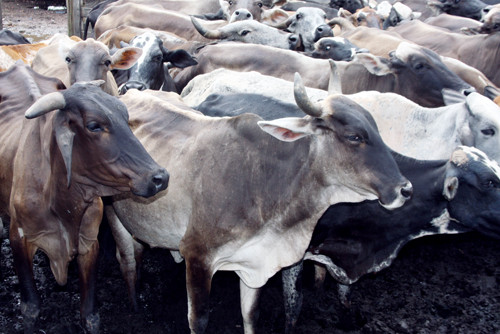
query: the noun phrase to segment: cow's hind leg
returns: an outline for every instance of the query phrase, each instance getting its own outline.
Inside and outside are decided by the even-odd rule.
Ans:
[[[40,310],[40,298],[36,290],[33,272],[33,258],[37,248],[33,245],[27,242],[26,238],[24,237],[22,229],[17,227],[16,221],[11,221],[9,236],[13,255],[14,266],[19,280],[21,302],[20,307],[23,318],[24,334],[30,334],[34,332],[35,324],[38,318]]]
[[[81,305],[80,314],[82,325],[86,333],[91,334],[98,334],[99,332],[100,319],[96,307],[96,290],[97,268],[97,264],[99,249],[99,244],[96,240],[87,253],[78,256],[79,276],[81,299]]]
[[[300,262],[290,267],[282,269],[282,280],[283,292],[285,307],[285,333],[289,334],[293,333],[297,321],[301,310],[303,301],[302,284],[303,261]]]
[[[256,289],[248,287],[240,278],[240,298],[241,310],[243,319],[244,327],[244,334],[254,334],[256,331],[256,326],[259,314],[258,303],[261,289],[259,288]]]
[[[188,300],[188,317],[189,325],[192,334],[203,334],[205,331],[208,323],[209,315],[209,297],[211,288],[212,272],[202,259],[201,259],[191,257],[186,259],[186,280]]]

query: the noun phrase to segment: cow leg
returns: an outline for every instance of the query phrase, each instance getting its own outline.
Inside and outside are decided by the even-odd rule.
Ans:
[[[36,251],[36,247],[28,243],[22,234],[22,229],[17,227],[16,221],[11,221],[9,236],[13,257],[14,266],[19,280],[21,302],[20,307],[23,318],[24,334],[30,334],[34,332],[34,328],[40,312],[40,298],[36,290],[33,272],[33,258]]]
[[[258,303],[261,289],[249,288],[240,278],[240,299],[241,311],[243,319],[244,327],[244,334],[254,334],[256,331],[256,324],[258,319],[259,313]]]
[[[301,310],[303,300],[302,287],[302,281],[303,261],[302,261],[288,268],[282,269],[282,280],[285,309],[285,333],[289,334],[293,333],[297,321]]]
[[[191,334],[203,334],[205,331],[208,323],[209,315],[209,297],[211,288],[212,274],[207,265],[201,259],[186,258],[186,280],[188,300],[188,320]]]
[[[96,240],[92,245],[89,251],[85,254],[79,255],[77,259],[79,268],[79,276],[81,299],[81,304],[80,315],[83,328],[89,334],[99,334],[99,328],[100,320],[98,312],[96,308],[96,291],[97,269],[97,262],[99,250],[99,244]]]
[[[323,265],[315,264],[314,266],[315,274],[314,283],[314,287],[317,289],[322,289],[324,285],[324,280],[325,282],[327,270]]]
[[[136,287],[138,268],[137,264],[141,260],[144,247],[139,243],[134,240],[132,236],[124,227],[117,216],[112,206],[107,205],[104,209],[114,238],[116,243],[116,257],[119,263],[122,274],[125,280],[132,309],[137,313],[138,309]]]
[[[351,286],[339,283],[338,284],[338,295],[341,302],[346,308],[350,308],[351,305],[350,300],[350,295],[349,297],[350,291],[350,287]]]

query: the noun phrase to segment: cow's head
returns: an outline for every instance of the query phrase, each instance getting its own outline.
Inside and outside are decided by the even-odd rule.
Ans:
[[[368,50],[359,48],[347,39],[343,37],[325,37],[317,41],[312,52],[305,54],[312,56],[313,58],[330,59],[337,61],[351,61],[357,53],[361,53],[368,52]]]
[[[96,80],[107,80],[108,72],[113,69],[129,69],[137,60],[142,52],[140,49],[131,47],[120,49],[111,56],[108,47],[102,43],[88,38],[87,40],[78,42],[70,48],[64,47],[60,48],[60,53],[64,60],[68,66],[70,77],[70,81],[71,85],[80,81],[84,82]]]
[[[461,96],[455,92],[444,90],[443,95],[447,104],[461,103],[461,107],[464,108],[462,115],[464,115],[456,125],[460,129],[457,129],[460,134],[460,142],[465,145],[476,147],[486,154],[491,159],[500,162],[500,107],[494,102],[487,97],[481,94],[475,92],[470,94],[466,97]]]
[[[462,146],[456,149],[453,153],[447,166],[445,182],[443,188],[443,194],[449,202],[448,207],[448,212],[453,219],[459,226],[471,230],[475,230],[492,237],[500,238],[500,169],[497,163],[491,160],[481,151],[475,148]]]
[[[261,0],[220,0],[220,5],[225,17],[231,22],[242,20],[252,20],[261,21],[264,8],[264,2]]]
[[[476,90],[444,65],[440,57],[434,52],[426,48],[407,42],[402,42],[395,51],[390,53],[390,59],[374,56],[368,53],[361,53],[356,56],[357,60],[363,63],[367,70],[376,75],[382,76],[391,74],[396,76],[396,84],[397,88],[395,92],[400,94],[423,106],[432,107],[444,105],[442,93],[443,88],[447,88],[459,92],[465,96]]]
[[[366,6],[367,3],[363,0],[330,0],[330,7],[339,9],[342,8],[352,13],[356,12],[357,10],[362,8]]]
[[[128,90],[134,88],[140,90],[150,89],[168,91],[176,91],[173,80],[168,71],[166,63],[173,67],[183,68],[198,64],[189,53],[182,49],[170,51],[165,48],[161,39],[151,32],[146,32],[137,36],[131,40],[130,46],[138,48],[142,50],[142,55],[132,67],[127,70],[128,80],[119,89],[120,94],[124,94]]]
[[[205,27],[195,18],[191,16],[191,20],[194,26],[200,34],[206,38],[229,41],[237,41],[246,43],[261,44],[285,49],[298,50],[302,46],[300,42],[300,36],[291,33],[287,33],[275,28],[253,20],[241,21],[230,23],[217,29],[211,30]]]
[[[311,7],[300,7],[292,16],[278,24],[272,25],[279,29],[285,29],[288,31],[300,36],[306,52],[313,49],[314,42],[323,37],[333,37],[333,32],[330,26],[326,22],[326,15],[323,9]]]
[[[77,187],[82,186],[86,192],[89,188],[99,196],[110,196],[119,192],[128,191],[140,196],[149,197],[166,188],[169,176],[166,170],[158,165],[146,151],[140,142],[133,134],[128,124],[128,112],[124,104],[115,97],[105,93],[98,87],[103,81],[97,83],[77,83],[64,91],[50,93],[41,97],[26,111],[25,116],[30,119],[57,110],[52,122],[55,142],[61,154],[67,176],[67,183],[69,188],[73,183]]]
[[[343,201],[348,198],[352,201],[358,201],[366,199],[378,199],[383,206],[388,209],[394,209],[401,206],[412,195],[412,187],[410,182],[400,174],[399,170],[389,150],[382,140],[374,120],[368,111],[343,95],[331,95],[320,103],[309,100],[299,75],[295,75],[294,93],[297,104],[303,111],[312,117],[296,118],[285,118],[269,121],[260,121],[259,126],[266,132],[283,141],[294,141],[306,136],[313,136],[313,140],[317,142],[318,146],[315,158],[322,169],[321,181],[329,185],[341,184],[348,190],[342,191]],[[324,175],[324,169],[329,171]]]

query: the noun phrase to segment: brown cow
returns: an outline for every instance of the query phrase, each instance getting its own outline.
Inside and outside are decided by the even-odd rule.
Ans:
[[[414,20],[399,25],[391,29],[406,39],[435,51],[439,54],[457,59],[477,69],[486,75],[496,86],[500,86],[500,72],[498,66],[500,63],[500,32],[488,34],[481,34],[469,36],[463,34],[448,32],[424,23],[418,20]]]
[[[130,130],[127,109],[118,99],[105,93],[94,83],[78,83],[66,90],[56,91],[64,86],[58,79],[41,76],[25,65],[15,65],[8,71],[0,73],[0,138],[2,142],[0,169],[0,213],[10,216],[10,241],[21,294],[21,310],[26,333],[32,333],[40,310],[40,298],[37,293],[33,273],[33,256],[39,248],[49,257],[51,270],[59,284],[66,284],[68,263],[75,257],[78,261],[81,291],[81,318],[83,327],[90,333],[98,333],[99,318],[95,304],[95,294],[96,262],[99,248],[97,236],[102,216],[103,204],[100,197],[129,192],[145,197],[149,197],[166,188],[168,183],[168,173],[154,161]]]
[[[142,53],[142,49],[130,47],[120,49],[111,56],[109,50],[104,44],[93,39],[81,40],[77,42],[68,38],[57,41],[39,51],[32,63],[32,68],[37,72],[41,74],[58,78],[68,87],[76,82],[81,81],[104,80],[103,90],[112,95],[118,96],[118,89],[115,81],[110,71],[113,69],[127,69],[133,66]]]

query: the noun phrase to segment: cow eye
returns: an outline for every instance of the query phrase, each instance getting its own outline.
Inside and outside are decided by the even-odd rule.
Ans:
[[[491,136],[495,135],[495,130],[490,128],[489,129],[485,129],[481,130],[482,133],[487,136]]]
[[[354,144],[359,144],[363,142],[364,141],[362,137],[363,136],[361,136],[357,134],[347,134],[346,137],[346,139],[350,142]]]
[[[162,62],[163,58],[163,55],[157,55],[153,57],[153,61],[158,62]]]
[[[487,180],[485,184],[485,187],[490,189],[495,188],[497,187],[497,183],[493,180]]]
[[[330,44],[329,46],[328,44],[325,48],[325,50],[329,51],[331,48]]]
[[[260,1],[257,5],[259,5],[257,6],[261,8],[263,5],[262,1],[261,3]]]
[[[104,65],[108,67],[111,65],[111,60],[108,59],[104,61]]]
[[[302,14],[297,14],[296,17],[297,21],[298,20],[302,18]]]
[[[103,129],[99,123],[95,121],[91,121],[87,123],[86,127],[89,131],[94,132],[98,132],[103,131]]]
[[[230,6],[233,5],[233,1],[228,1],[228,3]]]
[[[250,30],[244,30],[240,32],[241,36],[245,36],[250,33]]]
[[[424,68],[424,64],[422,63],[417,63],[417,65],[416,63],[414,67],[415,69],[416,70],[422,70]]]
[[[71,59],[69,56],[65,58],[66,63],[69,64],[70,64],[72,60]]]
[[[493,27],[493,29],[498,29],[499,27],[498,23],[497,25],[496,23]]]

